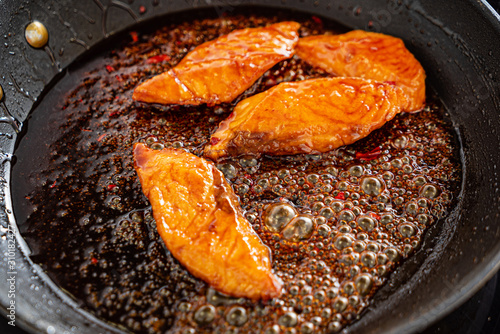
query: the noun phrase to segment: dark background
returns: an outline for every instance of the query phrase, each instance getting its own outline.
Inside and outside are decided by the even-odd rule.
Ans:
[[[449,333],[458,334],[500,334],[500,275],[498,272],[485,286],[463,305],[449,315],[428,328],[421,334],[445,334]],[[7,324],[5,317],[0,323],[0,334],[28,334],[18,327],[13,327]],[[489,4],[500,14],[500,0],[489,0]]]
[[[491,0],[493,1],[488,1],[497,12],[500,12],[500,0]]]

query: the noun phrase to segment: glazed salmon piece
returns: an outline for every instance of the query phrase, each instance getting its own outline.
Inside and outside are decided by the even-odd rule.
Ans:
[[[213,163],[182,150],[173,149],[153,150],[138,142],[134,147],[135,167],[144,193],[151,203],[158,231],[170,252],[191,274],[205,281],[218,291],[236,297],[244,297],[256,300],[261,299],[266,300],[280,295],[282,282],[271,272],[270,250],[261,241],[249,223],[244,217],[236,196],[222,174]]]
[[[357,77],[385,82],[393,83],[404,90],[410,101],[407,111],[416,111],[423,108],[425,101],[425,72],[418,60],[408,51],[401,39],[379,33],[368,32],[359,30],[355,30],[344,34],[336,35],[319,35],[300,38],[295,51],[299,57],[313,66],[318,67],[336,76]]]
[[[282,83],[266,91],[239,102],[230,117],[222,122],[211,138],[210,143],[204,148],[204,156],[217,161],[220,157],[250,154],[289,155],[293,154],[326,152],[361,139],[390,120],[398,113],[406,109],[408,105],[407,97],[401,89],[393,85],[359,78],[349,78],[335,77]]]
[[[198,105],[204,103],[211,105],[232,101],[249,87],[270,68],[282,60],[292,57],[298,40],[297,31],[301,24],[294,22],[282,22],[265,27],[236,30],[226,35],[200,45],[188,54],[172,69],[148,80],[137,87],[133,94],[133,99],[144,102],[166,104]]]

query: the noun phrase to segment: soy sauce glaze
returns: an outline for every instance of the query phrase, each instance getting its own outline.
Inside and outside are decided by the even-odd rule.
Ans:
[[[41,264],[51,278],[96,316],[139,333],[183,333],[243,331],[277,333],[293,328],[304,333],[337,331],[355,320],[398,264],[420,246],[425,230],[448,213],[460,183],[460,165],[457,158],[458,147],[437,98],[430,98],[426,110],[410,114],[404,113],[359,142],[324,154],[256,158],[249,156],[226,159],[217,164],[239,197],[246,216],[263,241],[272,250],[274,271],[285,282],[282,296],[265,304],[222,296],[189,274],[166,250],[156,230],[150,207],[142,192],[133,168],[132,144],[139,141],[155,149],[166,147],[181,148],[199,155],[220,121],[227,117],[238,100],[269,88],[280,82],[327,76],[324,72],[311,68],[296,57],[277,64],[231,105],[190,107],[146,105],[133,102],[130,95],[137,84],[174,66],[194,46],[239,28],[259,26],[287,19],[301,22],[301,36],[324,33],[326,29],[343,30],[313,17],[282,15],[267,17],[257,13],[247,16],[235,15],[212,19],[195,19],[169,25],[151,33],[131,32],[122,44],[87,63],[59,83],[34,112],[27,131],[16,152],[17,162],[13,170],[15,210],[24,236],[33,250],[33,260]]]

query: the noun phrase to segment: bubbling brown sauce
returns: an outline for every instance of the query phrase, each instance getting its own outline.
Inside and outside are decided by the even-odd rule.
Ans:
[[[241,157],[226,159],[217,164],[239,197],[246,217],[272,253],[274,272],[285,282],[282,297],[263,303],[223,296],[189,274],[166,250],[156,230],[151,210],[133,170],[132,145],[139,140],[156,149],[167,147],[181,148],[199,155],[220,121],[227,117],[237,102],[213,107],[204,105],[193,107],[145,105],[133,102],[130,95],[137,84],[172,67],[196,45],[239,28],[259,26],[286,19],[301,22],[301,36],[339,29],[315,17],[253,15],[236,15],[213,19],[197,19],[169,25],[151,33],[130,32],[124,44],[83,66],[80,72],[85,74],[71,88],[58,86],[60,91],[71,91],[64,100],[47,106],[42,103],[34,115],[33,125],[45,121],[50,135],[40,135],[33,126],[20,142],[13,174],[23,185],[14,197],[19,212],[26,211],[25,222],[19,217],[24,236],[33,250],[33,257],[59,285],[96,316],[137,333],[264,332],[336,332],[358,318],[376,291],[400,262],[418,248],[426,229],[447,214],[460,183],[460,166],[453,134],[444,119],[445,112],[436,99],[429,98],[428,106],[422,112],[401,114],[365,139],[325,154],[275,157]],[[277,64],[238,99],[266,90],[280,82],[326,76],[295,57]],[[38,162],[23,168],[23,160]]]

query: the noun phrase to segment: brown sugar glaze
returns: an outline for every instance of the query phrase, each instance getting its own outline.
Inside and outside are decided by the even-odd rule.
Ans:
[[[174,66],[194,46],[235,29],[258,26],[291,19],[301,23],[300,36],[343,30],[316,17],[279,14],[269,17],[247,11],[245,17],[236,13],[213,19],[182,18],[156,31],[128,33],[118,46],[85,63],[56,85],[34,112],[27,131],[18,145],[13,173],[15,210],[23,234],[33,252],[32,259],[41,265],[51,278],[86,309],[100,318],[137,333],[226,333],[245,332],[292,333],[335,332],[357,319],[376,291],[398,264],[419,247],[426,228],[446,216],[458,191],[461,173],[456,142],[451,128],[444,119],[446,113],[436,98],[428,98],[428,105],[422,112],[401,114],[363,140],[324,154],[253,158],[245,157],[229,158],[217,164],[237,194],[246,216],[262,240],[272,251],[274,272],[285,282],[282,297],[264,303],[224,297],[190,275],[166,250],[156,230],[149,204],[143,195],[133,167],[132,145],[140,141],[152,148],[175,147],[200,155],[211,134],[241,98],[266,90],[279,82],[328,76],[295,57],[277,64],[233,103],[214,107],[203,105],[194,107],[147,105],[131,101],[132,90],[141,82]],[[281,226],[279,210],[289,214]]]

